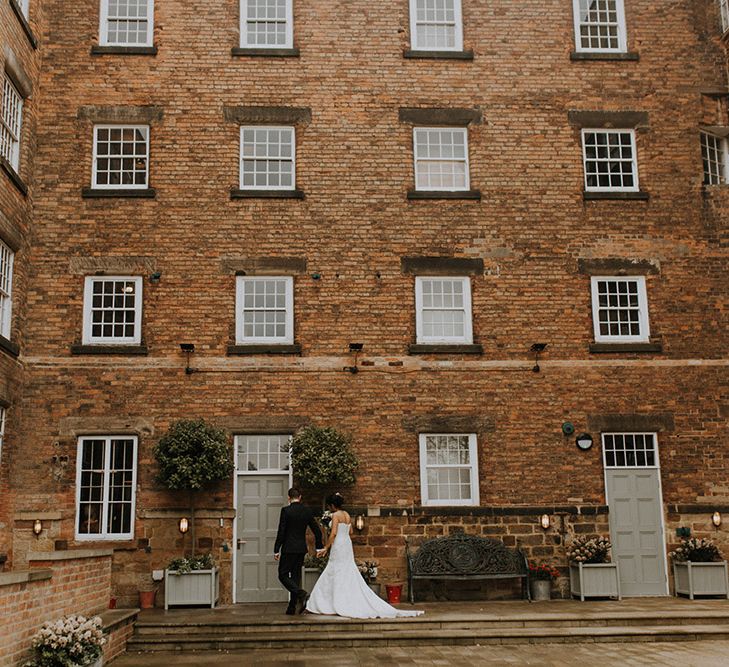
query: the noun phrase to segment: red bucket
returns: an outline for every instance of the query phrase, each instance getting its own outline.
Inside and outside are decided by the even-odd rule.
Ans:
[[[390,604],[398,604],[401,602],[401,598],[403,585],[401,584],[395,584],[393,585],[386,585],[385,587],[386,589],[387,599]]]
[[[150,591],[139,591],[139,603],[141,609],[150,609],[154,608],[155,604],[155,600],[156,590]]]

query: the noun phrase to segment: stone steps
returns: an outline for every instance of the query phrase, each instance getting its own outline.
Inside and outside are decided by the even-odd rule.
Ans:
[[[136,635],[129,640],[127,648],[129,652],[230,651],[257,649],[295,649],[331,647],[334,641],[338,647],[424,646],[595,642],[642,642],[687,641],[729,639],[729,624],[705,624],[638,626],[532,627],[462,628],[445,627],[436,630],[413,626],[396,628],[382,634],[371,627],[355,631],[333,630],[324,626],[284,631],[271,631],[270,625],[267,632],[238,632],[234,634],[199,632],[185,635]]]

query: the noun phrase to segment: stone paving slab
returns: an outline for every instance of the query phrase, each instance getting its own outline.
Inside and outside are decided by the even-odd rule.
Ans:
[[[236,653],[173,653],[127,654],[112,662],[112,667],[182,667],[186,666],[207,667],[280,667],[370,667],[437,666],[479,667],[485,665],[557,667],[582,667],[586,665],[618,667],[723,667],[729,666],[729,641],[704,641],[687,643],[662,642],[647,644],[594,644],[449,647],[425,647],[416,649],[396,647],[369,649],[338,649],[335,642],[328,649],[292,651],[248,651]]]

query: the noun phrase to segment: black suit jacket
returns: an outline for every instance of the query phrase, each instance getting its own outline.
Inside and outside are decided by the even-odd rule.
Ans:
[[[314,534],[317,549],[323,548],[322,536],[321,531],[315,519],[313,511],[298,501],[282,508],[278,530],[274,549],[274,553],[286,553],[303,554],[307,553],[306,532],[308,526]]]

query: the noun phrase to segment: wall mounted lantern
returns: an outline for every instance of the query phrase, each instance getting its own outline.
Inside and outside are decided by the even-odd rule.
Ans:
[[[538,373],[540,372],[539,359],[539,354],[545,350],[548,344],[544,343],[533,343],[529,350],[535,354],[535,364],[531,371]]]
[[[186,517],[182,517],[179,521],[178,527],[180,532],[184,535],[184,534],[188,532],[189,528],[189,522],[187,518]]]
[[[358,515],[355,519],[355,524],[354,522],[355,529],[359,532],[360,532],[364,529],[365,525],[365,520],[363,515]]]
[[[722,517],[719,511],[715,511],[712,516],[712,522],[714,526],[718,528],[722,523]]]
[[[186,364],[185,373],[189,375],[195,371],[190,366],[190,356],[194,353],[195,349],[195,345],[190,343],[180,343],[180,348],[182,352],[186,354]]]
[[[353,365],[344,367],[343,370],[348,371],[353,374],[355,374],[358,372],[357,359],[358,354],[362,351],[364,344],[362,343],[351,342],[349,345],[349,352],[354,354],[354,360]]]
[[[33,527],[33,532],[37,538],[41,533],[42,531],[42,523],[40,519],[36,519],[34,522]]]
[[[540,524],[542,528],[542,529],[546,530],[550,528],[551,523],[549,515],[545,513],[541,516],[540,520]]]

